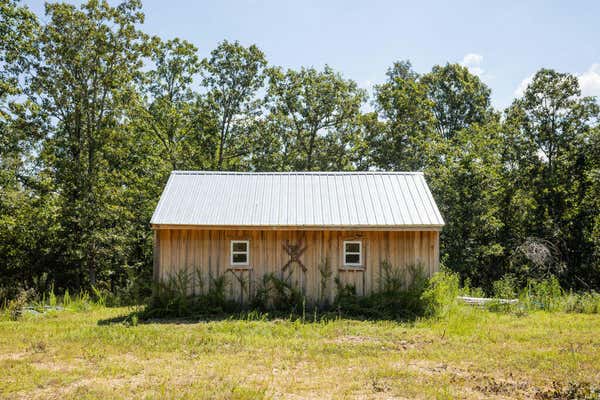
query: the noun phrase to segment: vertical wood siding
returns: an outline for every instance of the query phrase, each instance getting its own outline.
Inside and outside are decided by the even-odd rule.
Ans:
[[[290,266],[289,275],[292,283],[303,290],[308,299],[315,300],[326,299],[332,302],[336,288],[334,280],[337,276],[343,285],[348,284],[355,286],[357,294],[364,295],[379,290],[379,278],[382,272],[382,262],[387,261],[393,266],[405,269],[411,265],[421,265],[425,273],[430,276],[439,269],[439,231],[302,231],[280,230],[273,231],[245,230],[229,230],[163,229],[155,231],[154,277],[162,280],[186,270],[191,281],[189,291],[197,294],[207,290],[211,278],[226,274],[228,283],[227,294],[229,298],[245,302],[253,293],[265,274],[271,273],[283,278],[282,267],[291,259],[283,247],[287,240],[291,244],[301,244],[307,248],[299,259],[307,269],[305,273],[297,263]],[[248,240],[250,244],[249,269],[239,269],[230,265],[230,240]],[[343,243],[347,240],[361,240],[363,245],[363,268],[350,268],[343,267]],[[320,270],[327,258],[332,273],[323,286]]]

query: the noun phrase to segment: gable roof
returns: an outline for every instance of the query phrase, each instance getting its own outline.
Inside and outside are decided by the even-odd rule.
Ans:
[[[445,224],[422,173],[416,172],[312,172],[256,173],[192,171],[173,171],[170,176],[151,220],[151,225],[197,225],[202,226],[287,228],[291,227],[316,228],[343,228],[440,229]]]

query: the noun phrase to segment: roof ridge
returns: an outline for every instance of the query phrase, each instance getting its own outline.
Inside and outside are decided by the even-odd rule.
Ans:
[[[249,172],[227,171],[212,171],[190,170],[175,170],[170,173],[173,175],[423,175],[423,172],[419,171],[297,171],[275,172]]]

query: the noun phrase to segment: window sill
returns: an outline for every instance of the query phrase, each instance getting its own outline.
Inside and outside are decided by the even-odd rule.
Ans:
[[[363,271],[366,269],[365,266],[342,266],[338,268],[338,269],[342,271]]]
[[[228,268],[230,270],[251,270],[252,268],[251,266],[239,265],[233,265]]]

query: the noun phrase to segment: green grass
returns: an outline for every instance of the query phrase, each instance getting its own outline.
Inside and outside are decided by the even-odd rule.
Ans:
[[[345,319],[312,323],[289,320],[164,321],[137,324],[113,322],[115,318],[129,315],[132,310],[127,308],[105,308],[95,306],[86,311],[61,311],[37,316],[25,315],[18,321],[0,320],[0,398],[74,399],[115,398],[180,398],[201,399],[312,398],[316,399],[373,398],[567,398],[568,390],[582,391],[600,381],[600,315],[537,312],[522,316],[462,308],[439,320],[422,320],[412,323],[358,321]]]

